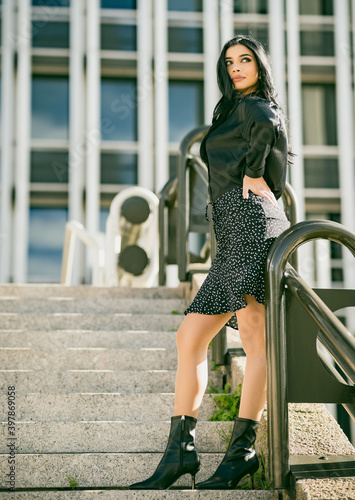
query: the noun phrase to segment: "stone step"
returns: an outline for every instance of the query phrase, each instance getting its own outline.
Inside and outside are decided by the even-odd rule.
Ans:
[[[133,349],[155,347],[170,349],[175,348],[175,338],[176,332],[139,330],[114,331],[80,330],[32,331],[14,330],[0,330],[0,345],[4,348],[30,347],[36,349],[46,349],[51,350],[61,348],[90,347],[113,348],[111,349],[125,348],[129,348]]]
[[[174,392],[176,370],[160,370],[155,369],[151,370],[67,370],[63,371],[47,370],[0,370],[0,393],[6,392],[9,385],[16,387],[16,394],[37,393],[66,394],[87,392],[94,393],[109,392],[132,393],[151,393]],[[222,387],[222,373],[218,371],[210,371],[209,379],[215,387]]]
[[[176,331],[179,327],[184,318],[184,315],[178,314],[145,314],[127,313],[105,314],[59,313],[42,315],[30,314],[4,313],[0,313],[0,320],[1,330],[42,330],[42,331],[55,330],[137,330]]]
[[[40,422],[16,421],[16,453],[31,453],[112,453],[116,452],[127,453],[139,453],[164,452],[170,428],[170,418],[169,421],[142,422],[136,421],[112,421],[54,422]],[[222,434],[230,434],[234,422],[211,422],[201,421],[198,425],[198,432],[196,432],[196,444],[199,451],[206,453],[218,453],[226,449],[226,443]],[[1,438],[0,453],[6,454],[9,444],[13,438],[8,435],[8,421],[0,423],[0,434]]]
[[[148,370],[159,369],[173,370],[177,365],[177,352],[173,349],[155,348],[127,349],[83,348],[69,348],[52,350],[25,348],[2,348],[0,351],[0,365],[3,370],[12,370],[16,369],[27,370],[91,370],[96,369],[101,370],[109,368],[113,370],[133,370],[138,367],[143,367]]]
[[[77,479],[79,488],[125,488],[134,482],[145,479],[153,473],[161,458],[161,453],[92,453],[78,454],[74,453],[52,454],[16,454],[16,487],[25,489],[34,488],[69,488],[68,477]],[[112,498],[121,493],[128,496],[117,497],[120,498],[163,498],[183,498],[182,494],[204,495],[208,492],[170,490],[156,491],[143,491],[115,490]],[[201,468],[196,477],[196,482],[202,481],[213,475],[224,454],[200,453]],[[222,496],[217,496],[218,492],[214,491],[212,496],[194,496],[190,498],[217,498],[230,499],[234,498],[273,499],[279,499],[277,491],[264,492],[270,496],[257,496],[263,492],[255,491],[249,492],[252,496],[236,496],[240,493],[246,495],[246,491],[223,491]],[[8,465],[5,456],[0,456],[0,488],[7,487],[6,478],[8,471]],[[191,488],[191,475],[184,475],[172,486]],[[74,497],[83,493],[79,491],[69,491]],[[39,498],[53,499],[52,492],[47,497],[41,495]],[[178,497],[169,497],[173,493],[177,493]],[[149,493],[159,495],[150,497]],[[88,498],[96,498],[94,495]]]
[[[101,393],[95,394],[80,393],[76,394],[17,394],[15,399],[16,409],[16,421],[48,422],[69,421],[99,421],[104,419],[108,421],[120,420],[135,421],[165,421],[170,419],[174,412],[174,393],[148,394],[135,394]],[[215,406],[213,399],[209,394],[205,394],[199,414],[199,421],[207,420],[212,416]],[[7,418],[7,394],[0,394],[1,406],[0,421],[5,422]]]
[[[182,315],[188,304],[188,300],[175,298],[170,299],[160,298],[155,299],[143,298],[113,298],[109,297],[97,298],[59,297],[28,298],[0,296],[0,312],[10,313],[11,312],[22,314],[42,314],[55,313],[112,314],[120,312],[130,313],[171,314],[175,311]]]
[[[93,500],[98,498],[101,500],[110,500],[114,499],[121,500],[190,500],[263,500],[278,500],[279,496],[276,491],[236,490],[218,490],[204,491],[183,489],[158,490],[151,490],[136,491],[113,489],[107,489],[103,490],[97,489],[92,490],[56,491],[55,490],[39,491],[28,491],[9,493],[0,493],[0,499],[14,498],[16,500],[68,500],[72,499],[79,500]]]
[[[181,282],[178,287],[166,287],[162,286],[154,287],[112,287],[87,285],[73,286],[65,286],[58,284],[26,284],[22,285],[8,284],[0,284],[0,296],[5,297],[22,297],[37,298],[60,297],[99,298],[149,298],[156,299],[161,298],[166,299],[179,298],[183,299],[187,297],[189,285]]]

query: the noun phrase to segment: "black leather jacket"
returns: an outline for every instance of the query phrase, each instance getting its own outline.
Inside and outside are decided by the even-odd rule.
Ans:
[[[255,178],[263,176],[277,200],[284,191],[286,180],[288,146],[285,125],[276,105],[259,97],[253,96],[244,96],[237,107],[227,119],[217,128],[211,132],[206,142],[206,150],[208,158],[209,182],[210,197],[213,202],[225,192],[238,186],[242,186],[244,175]]]

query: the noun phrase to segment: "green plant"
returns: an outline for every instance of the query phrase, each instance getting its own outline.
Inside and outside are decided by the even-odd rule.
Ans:
[[[172,309],[171,314],[177,315],[181,314],[179,311],[173,310]]]
[[[216,365],[214,360],[211,360],[211,370],[214,371],[220,371],[220,366]]]
[[[67,478],[71,488],[74,490],[78,485],[78,481],[73,477],[71,477],[67,476]]]
[[[210,386],[209,393],[213,400],[216,406],[215,410],[212,416],[209,420],[212,421],[233,421],[235,417],[237,417],[239,413],[240,400],[241,392],[241,383],[233,394],[230,394],[230,385],[226,384],[222,393],[220,394],[213,394],[213,392],[220,392],[216,387],[212,385]]]

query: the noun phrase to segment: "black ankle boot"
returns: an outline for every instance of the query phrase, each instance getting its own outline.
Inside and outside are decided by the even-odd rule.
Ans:
[[[241,418],[236,418],[232,435],[227,451],[221,463],[212,477],[203,482],[196,484],[196,489],[234,489],[242,478],[246,475],[250,473],[252,488],[254,475],[259,466],[259,462],[255,452],[252,447],[256,438],[256,430],[259,424],[258,421]]]
[[[195,474],[197,473],[200,467],[200,462],[198,454],[195,447],[195,430],[197,419],[193,417],[183,415],[171,417],[171,426],[167,446],[164,454],[153,475],[147,480],[130,485],[128,489],[167,489],[180,477],[185,474],[191,474],[192,478],[192,489],[194,489]]]

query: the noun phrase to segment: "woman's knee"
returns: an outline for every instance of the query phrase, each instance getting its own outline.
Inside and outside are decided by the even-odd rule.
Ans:
[[[234,313],[224,313],[216,315],[208,315],[196,313],[188,313],[179,328],[176,334],[176,344],[179,349],[190,349],[201,352],[207,349],[210,342],[213,338],[232,315]]]
[[[188,328],[183,325],[181,325],[176,334],[175,340],[178,351],[195,351],[200,349],[200,348],[205,346],[205,343],[203,337],[198,335],[198,332],[192,331]]]
[[[176,344],[179,351],[183,350],[198,351],[204,350],[208,348],[209,340],[209,330],[208,325],[205,325],[206,318],[201,315],[188,314],[177,331],[176,336]]]

